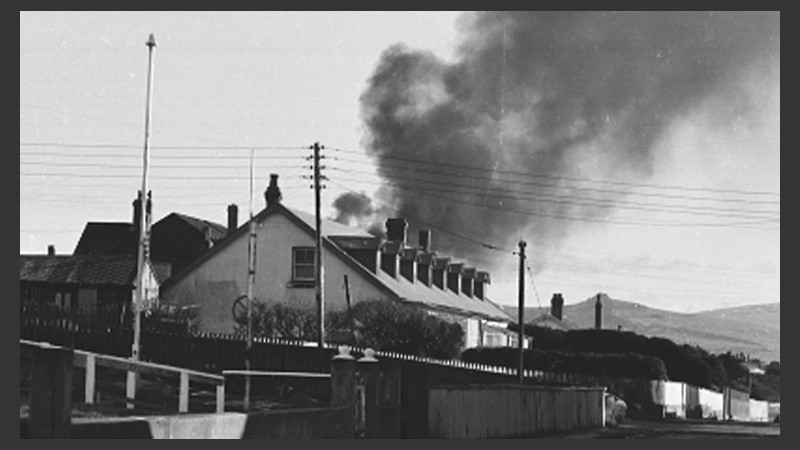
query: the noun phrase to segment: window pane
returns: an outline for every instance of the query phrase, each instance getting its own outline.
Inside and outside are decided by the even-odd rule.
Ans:
[[[315,270],[314,266],[309,266],[299,265],[295,267],[295,279],[314,279],[314,274]]]
[[[302,249],[295,249],[295,263],[300,264],[314,264],[314,253],[315,253],[314,249],[308,249],[304,248]]]

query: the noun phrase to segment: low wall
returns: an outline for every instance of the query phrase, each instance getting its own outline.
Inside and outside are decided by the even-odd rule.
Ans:
[[[698,388],[699,405],[701,409],[701,418],[715,418],[719,420],[723,420],[723,394],[703,388]]]
[[[723,393],[724,395],[724,399],[723,403],[724,409],[723,415],[726,420],[749,421],[750,419],[750,403],[749,394],[745,392],[730,388],[725,388]]]
[[[763,422],[769,421],[769,402],[751,399],[749,401],[749,413],[750,421]]]
[[[774,422],[780,415],[780,403],[778,402],[772,402],[768,403],[768,418],[770,422]]]
[[[150,416],[107,418],[77,418],[72,420],[71,438],[76,439],[281,439],[353,438],[353,416],[351,407],[316,408],[242,413],[230,412],[210,414],[185,414],[169,416]],[[27,438],[27,421],[20,421],[20,438]]]
[[[524,436],[551,432],[604,427],[605,423],[605,409],[604,388],[591,388],[507,385],[485,386],[441,386],[431,388],[428,405],[428,438],[494,438]]]

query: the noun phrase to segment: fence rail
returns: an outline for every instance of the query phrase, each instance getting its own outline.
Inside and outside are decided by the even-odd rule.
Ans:
[[[85,369],[85,381],[84,402],[90,404],[94,403],[96,380],[96,367],[102,367],[130,372],[158,374],[178,377],[180,383],[178,412],[188,412],[190,382],[213,385],[216,389],[216,412],[224,412],[225,400],[225,376],[214,375],[183,368],[143,361],[136,361],[116,356],[99,354],[75,349],[73,357],[73,366]],[[58,346],[47,343],[20,339],[20,344],[23,351],[34,347],[43,348],[60,348]]]
[[[140,355],[143,360],[189,368],[208,373],[222,374],[223,370],[238,370],[244,368],[245,352],[245,338],[239,335],[218,333],[170,334],[154,330],[142,330]],[[129,355],[132,338],[132,330],[109,327],[90,327],[87,323],[62,317],[47,320],[27,317],[21,319],[20,337],[39,341],[43,341],[78,349],[122,357]],[[334,355],[338,344],[326,343],[321,349],[316,342],[255,337],[251,358],[251,368],[255,370],[324,373],[328,371],[330,358]],[[406,362],[430,365],[437,374],[436,378],[444,382],[471,381],[494,383],[507,382],[516,377],[517,369],[480,363],[455,360],[443,360],[389,351],[376,351],[376,357],[399,363]],[[525,370],[523,378],[529,383],[538,384],[601,386],[605,384],[605,379],[584,374],[571,374],[534,370]],[[353,347],[354,354],[363,354],[363,348]]]

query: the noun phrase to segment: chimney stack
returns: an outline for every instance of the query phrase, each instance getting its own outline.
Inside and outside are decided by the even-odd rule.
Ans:
[[[407,224],[404,218],[390,218],[386,220],[387,241],[398,242],[405,244],[406,240],[406,230]]]
[[[414,248],[407,248],[400,251],[400,274],[410,282],[414,283],[417,276],[418,266],[417,268],[418,250]]]
[[[486,294],[486,285],[490,283],[490,277],[488,272],[484,271],[478,271],[476,274],[476,278],[474,282],[474,296],[484,301]]]
[[[227,235],[232,234],[238,227],[238,206],[235,204],[230,204],[227,208],[227,215],[228,219],[227,224]]]
[[[447,266],[446,280],[447,288],[455,294],[460,296],[461,288],[462,276],[464,267],[464,263],[454,263]]]
[[[47,252],[48,256],[55,256],[56,252],[55,251],[55,247],[53,244],[49,244],[47,248]]]
[[[278,186],[278,174],[270,174],[270,182],[265,192],[266,205],[268,209],[269,208],[280,203],[282,199],[282,195],[280,190]]]
[[[598,293],[596,297],[595,310],[595,329],[599,330],[602,329],[602,311],[601,294]]]
[[[138,234],[139,227],[140,221],[140,215],[141,195],[141,191],[137,191],[137,196],[132,203],[133,209],[133,214],[132,221],[134,232]]]
[[[419,248],[423,251],[427,252],[430,251],[431,237],[431,230],[419,230]]]
[[[563,320],[563,308],[564,300],[561,293],[555,293],[551,300],[551,315],[559,320]]]

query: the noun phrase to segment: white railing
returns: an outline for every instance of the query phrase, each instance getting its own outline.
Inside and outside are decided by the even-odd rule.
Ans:
[[[131,372],[144,373],[155,373],[179,377],[179,389],[178,412],[188,412],[190,382],[212,385],[216,387],[216,412],[224,412],[225,402],[225,376],[216,375],[167,365],[141,361],[136,361],[126,358],[89,352],[75,349],[73,359],[73,366],[85,368],[85,379],[84,402],[92,405],[95,399],[96,373],[96,367],[103,367]],[[37,342],[20,339],[20,344],[23,350],[27,347],[54,348],[60,347],[43,342]]]

